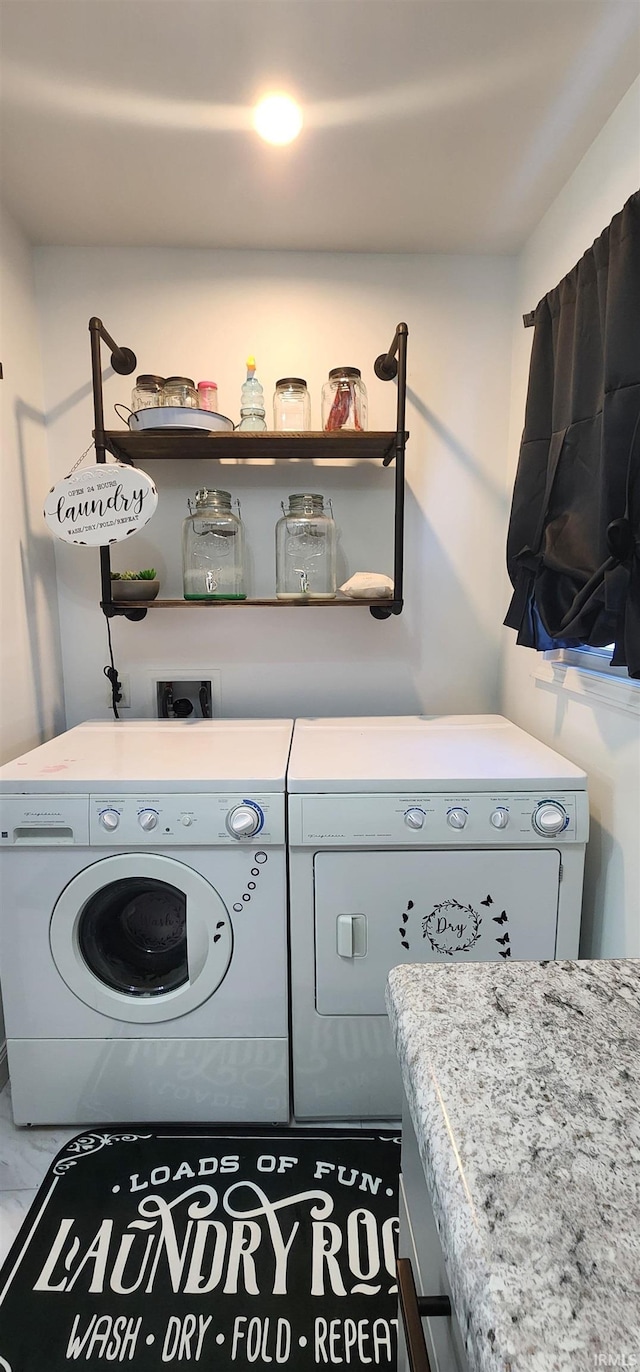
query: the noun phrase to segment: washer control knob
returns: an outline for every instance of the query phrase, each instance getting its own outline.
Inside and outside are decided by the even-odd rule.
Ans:
[[[506,828],[509,822],[509,813],[507,809],[503,807],[497,807],[492,813],[490,817],[490,824],[496,829],[501,830]]]
[[[250,837],[256,833],[261,826],[261,817],[259,811],[251,805],[243,804],[236,807],[229,812],[226,822],[229,833],[234,837],[240,839]]]
[[[192,825],[193,821],[190,815],[185,814],[181,818],[181,822],[183,826],[188,827]]]
[[[159,817],[157,812],[151,809],[145,808],[138,813],[138,822],[140,827],[145,831],[151,831],[157,826]]]
[[[110,832],[115,831],[118,827],[120,820],[120,815],[118,811],[109,808],[101,812],[99,816],[99,821],[104,830]]]
[[[455,807],[447,812],[447,822],[450,827],[461,831],[466,826],[468,815],[467,811],[460,807]]]
[[[419,830],[423,828],[426,820],[426,815],[424,811],[417,807],[411,807],[404,813],[404,822],[410,829]]]
[[[546,801],[539,803],[532,816],[532,823],[535,830],[541,835],[546,837],[558,835],[566,826],[568,822],[567,812],[559,802],[551,801]]]

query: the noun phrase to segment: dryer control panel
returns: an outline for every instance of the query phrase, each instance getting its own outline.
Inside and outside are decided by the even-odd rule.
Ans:
[[[586,791],[559,792],[459,793],[410,793],[394,795],[296,795],[289,798],[290,841],[292,845],[319,847],[385,845],[404,847],[441,847],[455,845],[470,847],[516,847],[586,843],[590,822]]]

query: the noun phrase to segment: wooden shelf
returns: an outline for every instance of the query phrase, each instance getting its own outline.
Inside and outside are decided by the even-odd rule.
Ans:
[[[113,601],[118,613],[124,613],[129,610],[152,610],[156,608],[205,609],[240,608],[259,608],[263,607],[304,609],[313,608],[323,609],[341,607],[368,607],[375,606],[392,612],[393,600],[389,598],[353,599],[339,593],[335,599],[326,601],[314,600],[297,600],[293,601],[260,597],[243,600],[185,600],[181,598],[169,599],[156,599],[152,601]]]
[[[176,431],[146,431],[135,433],[125,430],[105,431],[104,438],[106,449],[119,460],[142,466],[147,462],[156,460],[247,459],[292,459],[377,460],[388,466],[395,456],[396,433],[380,431],[359,433],[339,431],[334,433],[316,432],[292,433],[229,431],[209,433],[194,430]]]

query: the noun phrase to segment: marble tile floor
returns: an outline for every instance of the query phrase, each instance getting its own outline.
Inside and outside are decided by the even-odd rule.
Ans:
[[[38,1189],[54,1157],[67,1141],[82,1131],[80,1126],[16,1128],[12,1120],[10,1088],[8,1082],[0,1092],[0,1264],[3,1262],[36,1195]],[[364,1121],[314,1122],[300,1127],[320,1130],[336,1128],[349,1128],[380,1129],[386,1131],[400,1131],[399,1121]]]
[[[10,1087],[7,1083],[0,1093],[0,1263],[4,1260],[44,1177],[54,1157],[67,1141],[80,1131],[76,1127],[18,1129],[14,1126],[11,1111]]]

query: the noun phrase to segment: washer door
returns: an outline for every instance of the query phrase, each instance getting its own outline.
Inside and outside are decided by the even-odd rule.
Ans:
[[[74,877],[61,894],[53,910],[50,927],[50,945],[56,968],[70,990],[94,1010],[124,1022],[155,1023],[178,1018],[205,1002],[222,982],[232,958],[233,934],[228,912],[218,892],[200,875],[178,860],[158,854],[118,854],[92,864]]]

